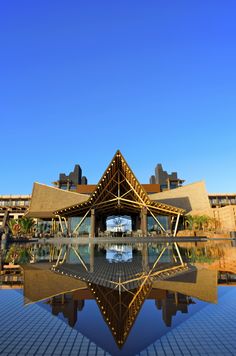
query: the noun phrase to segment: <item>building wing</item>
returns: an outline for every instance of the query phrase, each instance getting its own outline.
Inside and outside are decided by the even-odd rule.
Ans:
[[[88,199],[88,195],[76,193],[75,192],[67,191],[53,187],[38,183],[34,183],[33,189],[32,196],[29,208],[25,215],[25,216],[35,218],[51,218],[55,216],[54,213],[55,210],[60,209],[71,204],[77,204]]]

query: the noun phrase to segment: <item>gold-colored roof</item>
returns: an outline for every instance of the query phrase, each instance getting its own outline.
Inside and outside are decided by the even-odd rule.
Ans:
[[[52,272],[46,268],[43,267],[43,264],[39,265],[22,265],[24,272],[24,295],[26,304],[36,302],[50,298],[54,296],[62,294],[76,290],[81,289],[87,288],[87,284],[82,281],[73,278],[58,274]]]
[[[111,161],[90,197],[85,201],[80,203],[68,205],[66,208],[57,209],[55,213],[64,216],[74,216],[83,215],[91,209],[96,209],[97,212],[101,211],[103,214],[107,212],[112,215],[126,214],[139,211],[143,208],[147,208],[147,212],[152,212],[153,214],[168,215],[176,215],[178,214],[183,215],[186,210],[162,203],[152,201],[142,186],[137,179],[119,150],[118,150]]]
[[[197,268],[197,277],[196,282],[188,281],[185,273],[183,280],[172,278],[172,280],[157,280],[153,282],[153,288],[163,289],[175,292],[175,291],[189,296],[194,297],[207,302],[213,303],[217,303],[217,278],[218,276],[217,271],[213,271],[202,268]]]
[[[34,183],[33,189],[32,196],[29,208],[25,215],[25,216],[35,218],[50,218],[54,217],[54,211],[62,208],[71,204],[77,204],[88,199],[88,195],[76,193],[75,192],[67,191],[57,188],[38,183]]]
[[[150,200],[155,201],[158,203],[161,203],[173,205],[185,210],[187,212],[195,210],[210,209],[210,204],[209,200],[208,195],[204,181],[199,181],[190,184],[179,187],[174,189],[168,190],[158,193],[150,194],[149,196]]]

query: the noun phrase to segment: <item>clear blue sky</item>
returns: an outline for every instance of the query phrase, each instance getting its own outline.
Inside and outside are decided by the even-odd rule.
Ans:
[[[31,194],[33,181],[49,184],[57,179],[60,172],[70,173],[76,163],[80,164],[90,183],[97,182],[116,150],[120,149],[141,183],[148,182],[157,162],[161,162],[166,170],[179,172],[180,177],[186,179],[187,184],[204,178],[209,192],[236,192],[236,0],[230,0],[96,0],[86,1],[10,0],[0,2],[0,79],[1,157],[0,194]]]

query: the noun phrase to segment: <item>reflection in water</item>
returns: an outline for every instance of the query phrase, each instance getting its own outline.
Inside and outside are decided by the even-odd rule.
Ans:
[[[84,300],[77,300],[71,293],[67,293],[65,294],[64,294],[52,297],[48,302],[51,306],[53,315],[58,316],[59,312],[63,314],[64,318],[68,320],[68,324],[72,327],[74,327],[77,321],[78,313],[78,311],[82,311],[82,310],[84,306]]]
[[[188,313],[188,306],[191,304],[195,304],[195,302],[188,296],[186,296],[180,293],[174,293],[169,291],[165,291],[165,297],[162,299],[157,299],[156,301],[156,305],[159,310],[162,310],[162,316],[164,323],[165,321],[166,326],[170,327],[172,324],[172,317],[175,316],[178,311],[182,312],[183,314]]]
[[[190,306],[196,303],[196,298],[211,303],[217,303],[217,288],[219,284],[234,284],[236,272],[236,249],[229,245],[201,243],[197,245],[186,243],[167,243],[165,244],[102,245],[41,245],[27,246],[30,252],[30,263],[23,265],[24,275],[24,290],[25,304],[34,303],[40,301],[46,302],[53,315],[62,315],[71,327],[77,327],[80,322],[80,314],[84,311],[87,301],[92,300],[96,301],[99,310],[119,349],[125,345],[146,300],[154,300],[157,312],[161,312],[163,322],[167,327],[171,326],[177,314],[187,314]]]
[[[77,323],[78,311],[82,309],[87,291],[87,298],[92,298],[96,301],[104,320],[109,328],[119,348],[123,346],[141,309],[145,299],[150,298],[155,299],[158,309],[162,309],[163,320],[167,326],[171,326],[171,320],[177,311],[187,312],[188,305],[192,302],[190,298],[184,296],[177,292],[172,293],[157,287],[153,283],[183,281],[187,273],[187,279],[195,284],[196,279],[196,268],[183,261],[177,243],[155,246],[149,246],[145,244],[133,246],[97,246],[93,245],[87,246],[62,246],[57,255],[57,259],[50,271],[42,269],[40,273],[36,268],[37,264],[32,265],[32,268],[25,266],[25,296],[32,301],[45,299],[49,295],[55,295],[48,301],[54,315],[62,313],[67,320],[69,325],[73,326]],[[43,296],[41,291],[46,288],[44,284],[38,291],[38,296],[35,295],[35,287],[32,294],[32,276],[35,272],[38,277],[50,280],[50,287]],[[113,256],[117,253],[124,254],[118,262],[116,258],[106,258],[112,252]],[[74,285],[65,287],[65,279]],[[132,263],[129,263],[130,258],[126,258],[127,254],[132,257]],[[56,290],[60,285],[64,287],[64,290]],[[74,291],[69,294],[70,288]],[[67,288],[67,293],[62,292]]]

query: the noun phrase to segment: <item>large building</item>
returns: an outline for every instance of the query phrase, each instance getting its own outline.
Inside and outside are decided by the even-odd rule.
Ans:
[[[162,165],[158,164],[156,168],[156,175],[150,180],[150,184],[140,184],[119,150],[118,150],[98,184],[87,184],[87,178],[82,176],[82,168],[77,164],[72,172],[68,174],[61,173],[54,187],[49,186],[35,182],[32,194],[32,202],[30,195],[20,196],[0,196],[0,226],[10,218],[21,218],[28,208],[26,216],[38,219],[46,224],[47,230],[53,231],[53,226],[60,225],[61,230],[81,232],[98,236],[111,233],[111,220],[115,218],[113,225],[113,231],[122,232],[127,229],[138,236],[163,232],[176,233],[175,224],[181,222],[183,214],[202,215],[207,215],[219,222],[218,229],[227,233],[236,230],[236,194],[207,194],[204,181],[196,182],[182,186],[183,180],[178,178],[177,172],[168,173],[162,169]],[[126,226],[121,229],[121,224],[125,225],[122,218],[126,219]]]
[[[176,188],[180,186],[184,183],[184,180],[179,178],[177,172],[173,172],[169,174],[165,171],[163,169],[162,164],[157,164],[155,170],[155,175],[152,175],[150,178],[150,183],[153,184],[159,184],[161,189],[161,191],[168,190]]]
[[[73,171],[71,172],[67,175],[64,173],[60,173],[59,175],[59,179],[53,184],[57,187],[64,190],[69,190],[76,191],[78,185],[87,185],[87,178],[84,176],[82,176],[82,170],[80,166],[81,165],[76,164]]]
[[[59,219],[61,228],[66,221],[66,232],[75,233],[82,229],[83,233],[88,232],[91,237],[109,233],[107,226],[109,219],[117,217],[125,218],[129,222],[133,236],[147,236],[150,225],[152,230],[157,233],[162,232],[166,233],[168,229],[172,230],[173,234],[176,234],[178,224],[180,219],[185,213],[184,209],[155,201],[152,197],[156,195],[155,191],[160,191],[159,185],[149,185],[145,186],[141,185],[128,165],[120,151],[117,151],[97,185],[93,186],[89,194],[72,192],[37,184],[34,185],[30,207],[27,216],[37,218],[48,218]],[[171,225],[166,226],[167,221],[171,221]]]
[[[219,208],[231,205],[236,205],[236,193],[218,193],[214,194],[212,193],[208,195],[209,197],[210,204],[212,208]]]
[[[31,196],[32,195],[0,195],[0,226],[5,225],[5,222],[10,218],[18,219],[21,218],[29,207]]]

